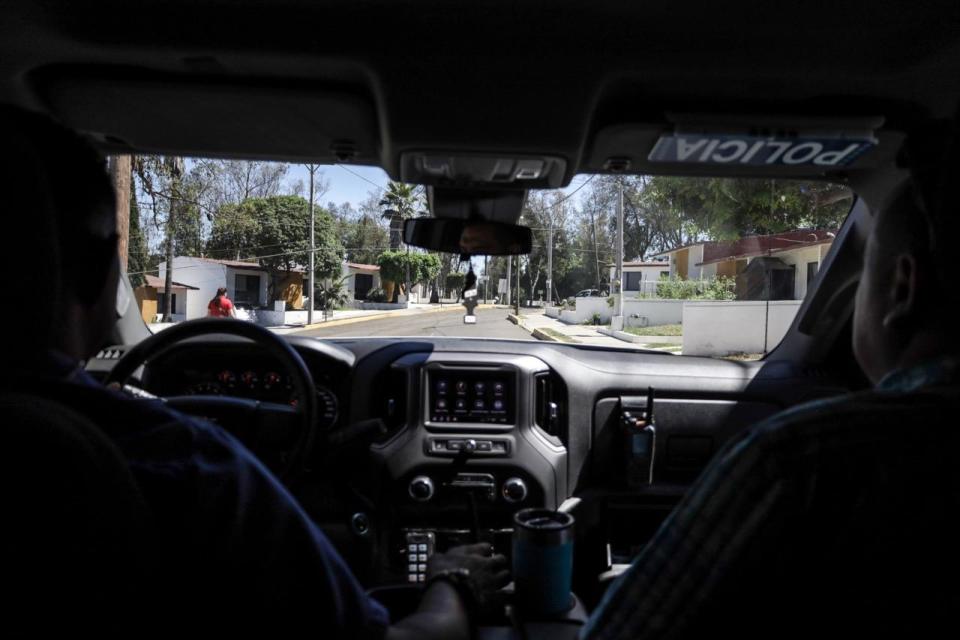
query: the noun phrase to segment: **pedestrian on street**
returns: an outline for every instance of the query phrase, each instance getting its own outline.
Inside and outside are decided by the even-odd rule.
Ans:
[[[227,296],[227,289],[221,286],[217,291],[216,296],[212,299],[208,305],[208,317],[236,317],[234,306],[232,302]]]

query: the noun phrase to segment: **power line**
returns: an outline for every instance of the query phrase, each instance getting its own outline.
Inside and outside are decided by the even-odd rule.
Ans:
[[[341,164],[337,163],[336,166],[361,179],[367,182],[380,190],[384,189],[383,185],[379,185],[376,183],[356,172]]]

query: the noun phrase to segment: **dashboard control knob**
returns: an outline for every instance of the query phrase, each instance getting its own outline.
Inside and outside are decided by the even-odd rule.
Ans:
[[[412,479],[408,488],[409,495],[415,500],[422,502],[430,500],[434,494],[434,485],[431,479],[427,476],[418,476]]]
[[[468,439],[463,441],[462,446],[462,450],[468,453],[474,453],[477,449],[477,441],[474,439]]]
[[[528,491],[525,483],[521,478],[511,477],[506,480],[502,487],[502,495],[507,502],[514,503],[522,502],[528,496]]]

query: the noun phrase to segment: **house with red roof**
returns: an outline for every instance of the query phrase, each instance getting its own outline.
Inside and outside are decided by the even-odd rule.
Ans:
[[[229,298],[240,308],[272,308],[275,300],[284,300],[287,309],[303,309],[303,270],[298,268],[290,271],[271,271],[254,262],[189,256],[176,256],[172,262],[173,279],[191,287],[197,292],[190,295],[186,303],[185,314],[187,320],[206,316],[208,304],[219,288],[225,287]],[[159,279],[165,278],[167,264],[165,260],[159,264]]]
[[[710,279],[720,276],[737,278],[737,298],[748,299],[747,289],[754,290],[748,268],[757,258],[762,258],[758,265],[776,281],[773,285],[773,299],[804,299],[809,285],[814,279],[835,237],[836,230],[802,229],[776,234],[748,236],[730,241],[704,241],[675,248],[657,255],[669,260],[669,276],[681,279]]]

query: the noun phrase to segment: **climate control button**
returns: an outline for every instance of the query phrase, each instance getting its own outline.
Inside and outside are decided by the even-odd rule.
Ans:
[[[412,479],[408,487],[408,492],[411,498],[421,502],[425,502],[429,500],[433,497],[435,489],[432,480],[427,476],[418,476]]]
[[[522,502],[528,496],[528,491],[525,483],[521,478],[511,477],[506,480],[502,487],[502,495],[507,502],[514,503]]]

